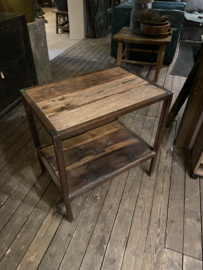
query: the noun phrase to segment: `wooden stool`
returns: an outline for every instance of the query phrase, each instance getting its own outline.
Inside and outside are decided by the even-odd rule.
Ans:
[[[56,14],[56,32],[58,35],[58,29],[63,29],[61,30],[69,31],[69,24],[68,26],[64,26],[69,23],[68,12],[69,11],[63,11],[53,10],[55,11],[51,11]],[[64,20],[64,22],[62,23],[60,23],[60,19],[63,18]]]
[[[171,43],[172,35],[165,38],[157,39],[153,38],[145,37],[141,35],[134,34],[129,28],[129,27],[125,26],[115,35],[114,35],[113,39],[118,42],[117,63],[117,65],[121,65],[121,62],[130,63],[128,64],[147,65],[156,66],[155,81],[157,83],[158,79],[161,67],[162,67],[165,53],[165,46]],[[147,62],[129,60],[129,52],[132,51],[142,52],[149,53],[157,53],[158,55],[157,63]],[[160,46],[159,50],[150,50],[142,49],[130,48],[130,43],[135,44],[160,45],[158,46]],[[126,49],[122,55],[122,47],[123,43],[127,43]],[[124,57],[125,55],[125,59],[121,59]]]

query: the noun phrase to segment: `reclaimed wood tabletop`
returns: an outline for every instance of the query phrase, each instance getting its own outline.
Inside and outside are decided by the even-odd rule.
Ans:
[[[117,67],[100,71],[96,73],[92,73],[75,78],[33,88],[26,91],[27,94],[32,100],[57,131],[70,130],[81,125],[85,125],[100,119],[100,118],[114,115],[115,117],[119,116],[119,112],[126,112],[127,113],[130,108],[134,110],[142,104],[143,108],[149,102],[160,97],[167,96],[167,91],[156,85],[150,83],[141,77],[131,73],[120,67]]]

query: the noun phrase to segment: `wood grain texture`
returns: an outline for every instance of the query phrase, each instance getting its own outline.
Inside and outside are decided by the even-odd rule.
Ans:
[[[184,195],[185,187],[185,173],[183,168],[185,167],[185,153],[183,150],[175,148],[172,170],[169,204],[168,211],[167,227],[166,236],[166,248],[182,253],[183,251],[183,243],[184,223],[184,207],[185,193]]]
[[[192,152],[192,165],[193,173],[199,175],[203,175],[202,167],[203,161],[203,139],[202,141],[203,135],[203,123],[199,131],[193,147]]]
[[[132,43],[145,44],[149,44],[154,45],[152,44],[159,45],[165,45],[170,44],[172,36],[168,36],[167,38],[157,39],[150,38],[139,35],[134,34],[129,28],[130,27],[125,26],[115,35],[114,35],[113,39],[119,42]]]
[[[182,257],[183,255],[174,251],[169,249],[165,249],[163,265],[163,270],[180,270],[184,269],[182,267],[183,264],[182,261]]]
[[[146,240],[147,236],[151,210],[156,179],[156,173],[151,178],[145,173],[148,168],[149,164],[147,161],[143,167],[144,171],[140,188],[139,195],[138,199],[136,203],[136,207],[133,216],[130,230],[127,243],[125,252],[123,257],[122,266],[122,270],[131,270],[135,269],[140,270],[142,267],[144,252],[146,244]],[[145,123],[142,130],[143,136],[142,136],[146,141],[150,141],[150,145],[154,143],[156,131],[157,130],[158,122],[153,118],[145,118]],[[149,127],[153,127],[154,125],[154,129],[151,135],[151,139],[147,131]],[[157,164],[158,167],[158,161]]]
[[[174,103],[168,116],[167,124],[166,125],[167,127],[170,126],[170,125],[173,120],[173,119],[178,113],[189,95],[191,91],[197,71],[199,67],[199,65],[203,56],[203,49],[202,49],[199,54],[193,67],[187,79],[183,79],[182,77],[183,82],[180,93],[179,94],[176,98]]]
[[[165,45],[161,45],[163,46],[160,46],[160,48],[158,56],[157,66],[155,76],[155,82],[159,81],[158,80],[160,71],[163,64],[164,59],[165,51],[166,46]]]
[[[172,147],[175,136],[175,123],[171,130],[166,130],[162,146],[160,150],[160,163],[159,161],[158,171],[154,196],[148,234],[146,244],[145,252],[143,261],[142,270],[146,270],[161,269],[163,264],[165,247],[165,238],[168,203],[170,188],[170,176],[171,178],[170,170],[172,165],[173,157],[173,147]]]
[[[5,254],[5,255],[1,261],[1,268],[4,269],[16,269],[19,264],[27,251],[27,250],[35,237],[37,233],[47,216],[50,211],[51,208],[58,196],[58,192],[55,187],[53,183],[52,183],[46,191],[43,200],[40,201],[30,217],[24,225],[22,230],[19,231],[18,236],[14,240],[10,246],[8,250],[10,251]],[[50,218],[54,219],[56,217],[49,214]],[[27,265],[27,268],[23,268],[28,270],[28,266]],[[49,238],[47,236],[47,242]],[[34,253],[32,253],[33,257]]]
[[[195,129],[201,116],[203,110],[202,106],[203,102],[203,86],[202,88],[203,82],[203,56],[202,54],[200,61],[199,66],[195,75],[194,78],[189,97],[187,103],[180,126],[177,136],[176,141],[176,146],[180,148],[188,149],[193,135],[195,131]]]
[[[201,220],[200,199],[200,194],[199,192],[200,188],[199,184],[199,180],[194,181],[187,173],[186,176],[185,198],[185,205],[184,226],[184,243],[183,252],[184,254],[197,259],[202,260],[202,252],[201,231]],[[187,158],[187,165],[186,163],[187,169],[189,166],[189,162]]]
[[[152,99],[167,95],[165,91],[162,89],[150,84],[143,79],[121,68],[117,67],[95,73],[91,73],[77,78],[32,89],[27,91],[27,93],[33,100],[55,128],[58,131],[66,129],[70,129],[75,126],[94,121],[100,117],[104,117],[117,112],[120,110],[127,110],[131,105],[135,107],[142,102],[146,102]]]
[[[184,256],[183,263],[183,270],[202,270],[202,261],[198,260],[197,259],[186,256]]]
[[[76,90],[83,90],[90,87],[102,84],[105,82],[113,81],[119,78],[123,77],[128,76],[128,72],[120,68],[115,68],[117,69],[112,69],[108,70],[108,73],[106,70],[100,71],[95,72],[97,73],[92,73],[74,78],[70,78],[69,80],[65,80],[60,82],[56,82],[37,87],[35,87],[27,91],[30,96],[36,103],[47,100],[47,99],[59,97],[65,94],[68,94]]]
[[[108,243],[101,269],[107,269],[111,268],[113,270],[121,269],[122,265],[123,258],[126,248],[127,241],[129,233],[131,227],[132,219],[134,208],[137,202],[142,178],[144,171],[141,165],[136,167],[130,170],[124,191],[118,211],[113,228],[110,239]],[[136,114],[135,119],[132,126],[132,130],[137,133],[143,136],[146,128],[143,128],[145,117],[141,116]],[[150,134],[148,134],[148,138],[145,137],[148,143],[150,139]]]
[[[63,150],[69,188],[70,194],[74,194],[95,185],[96,183],[108,178],[116,173],[117,170],[122,170],[134,165],[145,157],[149,158],[155,154],[143,143],[139,141],[133,134],[126,130],[127,129],[116,121],[90,131],[86,133],[63,142]],[[58,176],[58,170],[55,155],[52,146],[41,150]]]
[[[66,218],[64,217],[55,234],[49,246],[46,251],[45,255],[40,263],[39,268],[39,270],[43,270],[47,268],[50,270],[54,270],[58,268],[61,263],[65,253],[73,239],[75,233],[78,229],[78,225],[83,215],[85,208],[86,210],[87,203],[92,204],[95,206],[97,203],[95,199],[95,193],[101,192],[101,189],[103,189],[103,186],[97,188],[93,193],[91,192],[84,194],[84,195],[77,198],[72,202],[72,207],[74,214],[74,220],[72,223],[68,223]],[[65,207],[63,207],[61,211],[65,212]]]

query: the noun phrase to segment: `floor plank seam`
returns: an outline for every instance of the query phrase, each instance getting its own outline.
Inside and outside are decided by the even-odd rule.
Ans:
[[[35,235],[25,251],[24,254],[18,264],[16,268],[17,270],[19,266],[24,258],[26,254],[33,242],[35,238],[42,226],[43,226],[44,222],[49,214],[51,212],[52,208],[58,199],[60,195],[59,195],[50,207],[50,209],[47,213],[47,214],[44,219],[44,220],[40,226],[39,225],[38,231],[36,231]],[[51,184],[50,182],[50,184],[49,187]]]
[[[129,239],[130,233],[132,226],[135,214],[136,209],[139,196],[141,186],[144,173],[145,173],[145,169],[143,167],[142,172],[141,180],[139,186],[138,193],[136,201],[135,206],[132,217],[129,230],[128,237],[126,243],[125,249],[123,254],[122,263],[121,261],[121,266],[120,270],[123,268],[123,264],[125,256],[128,243]]]
[[[4,226],[2,228],[0,231],[0,233],[1,233],[9,221],[15,213],[17,210],[21,205],[30,192],[34,185],[36,185],[36,184],[41,176],[42,176],[43,173],[42,172],[35,182],[30,188],[28,192],[21,202],[15,210],[11,215]],[[40,200],[42,198],[41,196]]]
[[[32,141],[31,135],[30,138],[25,144],[26,145],[22,145],[22,146],[19,150],[18,148],[18,152],[9,160],[8,161],[0,170],[0,172],[7,166],[20,151],[31,141]],[[5,153],[11,149],[11,147],[18,141],[22,141],[20,140],[23,135],[27,132],[29,131],[30,133],[29,127],[28,125],[28,127],[25,131],[25,132],[22,133],[20,137],[18,137],[16,141],[12,143],[12,144],[6,151],[6,152],[2,153],[4,154],[0,156],[0,157],[4,155],[5,155]],[[38,133],[42,128],[41,124],[39,128],[38,129]]]
[[[65,58],[69,53],[74,52],[76,51],[77,47],[83,43],[85,43],[85,41],[87,40],[83,39],[82,40],[78,42],[74,45],[70,47],[70,48],[66,50],[61,54],[58,56],[54,58],[50,61],[50,67],[52,71],[53,66],[56,66],[62,63],[66,60]],[[62,59],[62,61],[58,62],[56,61],[59,60]]]
[[[8,126],[6,126],[3,130],[1,127],[0,134],[4,132],[5,132],[6,129],[10,127],[13,123],[14,121],[15,123],[16,119],[12,119],[14,120],[10,122]],[[24,114],[24,111],[22,111],[19,116],[16,117],[19,118],[23,115],[21,114]],[[5,120],[7,119],[3,120],[1,123],[0,121],[0,124],[8,121]],[[20,110],[20,109],[22,106],[21,107],[16,111]],[[8,116],[7,118],[9,118]],[[21,102],[22,104],[22,101]]]
[[[2,141],[0,143],[0,147],[3,146],[4,146],[4,142],[11,136],[12,136],[13,133],[17,132],[17,129],[22,127],[22,126],[26,124],[27,119],[23,119],[25,120],[20,124],[22,125],[19,126],[12,132]],[[10,144],[9,148],[8,149],[7,148],[5,152],[1,153],[0,157],[1,157],[14,145],[16,141],[14,141],[14,142]],[[25,130],[24,133],[21,133],[23,134],[18,138],[17,139],[17,140],[20,139],[21,136],[24,136],[22,135],[30,128],[28,127],[29,128]]]
[[[22,161],[16,169],[8,178],[2,185],[0,188],[2,189],[5,184],[6,186],[7,181],[9,181],[9,180],[16,172],[27,160],[27,159],[26,159]],[[31,141],[33,140],[31,138],[19,151],[19,152]],[[16,157],[17,153],[9,162],[6,166],[8,166],[8,164],[12,162],[12,160]],[[33,151],[31,151],[28,155],[28,159],[29,157],[30,155],[34,153],[33,152],[35,152],[33,148]],[[45,134],[42,139],[43,139],[47,136]],[[8,194],[10,198],[10,196],[11,196],[13,192],[10,194]],[[42,130],[42,127],[38,130],[38,131]],[[3,167],[1,171],[0,169],[0,173],[3,169]],[[2,206],[3,206],[3,204],[0,208],[0,210]],[[36,161],[37,163],[37,160]]]
[[[195,257],[193,257],[187,254],[182,253],[172,249],[165,247],[163,247],[167,250],[169,250],[182,255],[183,259],[185,255],[186,256],[193,259],[203,262],[203,260],[199,259]],[[192,270],[194,270],[193,268]]]
[[[137,208],[137,204],[139,196],[141,186],[144,173],[145,173],[145,169],[143,166],[142,170],[142,174],[141,179],[139,186],[139,189],[137,194],[137,198],[136,200],[134,209],[130,225],[129,230],[128,237],[126,243],[125,249],[123,254],[122,263],[121,261],[121,266],[120,270],[123,268],[123,264],[125,256],[128,243],[129,239],[130,233],[132,226],[135,214],[136,208]],[[144,124],[145,120],[144,120],[142,124],[141,130],[140,133],[141,134]],[[134,119],[133,124],[135,120],[136,119]],[[146,120],[146,115],[145,118]]]
[[[102,260],[100,267],[100,270],[102,269],[103,263],[105,258],[106,252],[108,248],[109,244],[109,241],[111,237],[112,233],[115,223],[115,222],[117,218],[118,212],[120,208],[121,203],[125,189],[129,176],[130,172],[130,170],[128,170],[128,173],[126,179],[125,184],[123,188],[123,192],[122,192],[118,207],[116,213],[115,217],[111,230],[106,246],[104,254]],[[131,125],[130,129],[132,129],[133,123],[134,125],[135,117]],[[126,115],[125,116],[122,122],[124,122]],[[129,238],[129,233],[128,236]],[[130,230],[129,231],[130,233]]]
[[[77,65],[70,71],[71,73],[74,72],[75,69],[77,69],[77,67],[82,65],[85,61],[86,60],[87,62],[87,58],[88,60],[89,61],[93,58],[98,54],[98,47],[96,46],[93,47],[93,53],[91,50],[90,53],[87,47],[87,52],[88,50],[89,54],[85,55],[85,57],[81,59],[80,57],[76,58],[75,62],[76,62],[78,61]],[[61,74],[66,73],[69,67],[71,67],[70,62],[68,67],[64,67],[66,68],[60,73],[56,76],[53,76],[51,81],[57,80],[58,76],[61,80]],[[104,45],[102,43],[99,47],[103,48],[106,44],[107,47],[109,45],[106,41]],[[92,56],[89,59],[87,57],[90,55]],[[77,71],[77,76],[80,71],[81,70]],[[103,54],[107,52],[106,51],[105,49]],[[75,58],[73,57],[72,61],[74,61]],[[70,73],[69,76],[67,77],[70,77]],[[83,55],[85,54],[84,52]],[[72,75],[71,77],[73,77]],[[82,70],[82,67],[81,68]]]
[[[165,228],[166,228],[165,231],[165,239],[164,248],[166,248],[167,234],[168,221],[169,209],[169,203],[170,199],[171,187],[172,177],[172,173],[174,160],[175,148],[173,144],[172,162],[171,167],[170,179],[169,192],[168,198],[167,209],[166,225]],[[173,124],[175,124],[175,130],[176,128],[177,122],[175,121],[173,121]],[[172,124],[171,127],[168,128],[172,128]]]
[[[12,113],[18,112],[18,110],[22,109],[22,101],[19,101],[19,103],[17,103],[15,107],[8,112],[6,112],[8,113],[0,117],[0,124],[4,122],[10,118],[8,117],[10,117],[14,114]],[[14,118],[14,120],[12,122],[16,120]]]
[[[82,217],[88,202],[92,193],[92,191],[90,191],[90,193],[87,199],[82,211],[80,215],[73,231],[72,236],[67,247],[64,252],[63,257],[62,255],[61,261],[58,266],[57,270],[59,270],[60,267],[66,253],[69,247],[74,235],[80,221]],[[43,256],[39,264],[37,269],[39,268],[49,248],[52,242],[53,241],[56,234],[60,227],[62,222],[63,222],[64,218],[66,218],[66,214],[65,212],[64,216],[61,221],[57,229],[55,234],[54,235]]]
[[[95,228],[97,224],[99,218],[105,202],[107,196],[109,192],[109,190],[112,184],[112,180],[114,179],[111,179],[110,182],[110,184],[107,191],[104,199],[100,210],[98,216],[94,225],[94,228],[93,229],[87,245],[84,253],[79,267],[78,270],[80,270],[85,256],[90,242],[93,234],[95,230]]]
[[[5,253],[0,260],[0,262],[2,261],[6,254],[8,250],[9,250],[13,243],[16,239],[19,234],[28,220],[35,209],[43,197],[45,193],[51,184],[51,180],[49,184],[39,199],[37,203],[30,213],[25,221],[22,225],[20,229],[16,235],[16,236],[11,243]],[[0,232],[1,234],[3,230],[9,221],[15,213],[20,206],[22,204],[20,204],[18,208],[16,210],[12,215],[5,225]],[[28,193],[21,203],[23,203],[23,202],[26,198],[28,195],[30,191]],[[40,174],[40,176],[36,182],[38,181],[41,176]],[[36,183],[33,185],[34,186]]]
[[[146,166],[146,161],[144,166],[143,166],[141,179],[139,187],[139,189],[135,205],[132,217],[130,226],[129,231],[128,238],[126,242],[126,246],[123,256],[120,270],[122,270],[123,266],[123,264],[125,256],[128,243],[131,229],[132,228],[132,224],[133,222],[136,209],[138,200],[139,198],[140,190],[142,183],[145,172],[147,175]],[[145,121],[144,119],[143,124],[141,130],[142,132],[142,129],[143,127],[147,116],[145,114]],[[150,141],[149,145],[151,143],[153,131],[152,131]],[[148,233],[147,231],[146,240],[147,238]],[[141,132],[139,133],[141,134]],[[152,207],[151,208],[152,210]],[[151,213],[150,214],[151,216]],[[149,220],[150,222],[150,219]],[[143,262],[142,263],[143,265]]]
[[[109,243],[112,233],[115,223],[115,222],[117,218],[118,212],[120,208],[121,203],[125,189],[129,175],[130,171],[129,169],[128,172],[125,182],[125,183],[122,194],[121,195],[121,196],[118,207],[116,213],[113,224],[111,230],[107,243],[105,249],[101,264],[100,269],[101,270],[102,268],[106,253]]]
[[[6,140],[7,140],[9,136],[10,136],[14,133],[15,133],[18,128],[21,126],[23,126],[25,124],[26,120],[26,118],[24,118],[24,120],[19,127],[19,125],[18,126],[15,130],[14,130],[10,132],[8,136],[1,141],[0,144],[1,146],[5,141]],[[16,120],[16,122],[20,120],[21,119],[25,116],[25,113],[21,112],[23,113],[20,115],[18,120]],[[11,126],[9,125],[4,131],[5,133],[6,131],[6,129],[7,129]]]
[[[159,159],[156,161],[158,165],[157,168],[157,170],[153,172],[156,173],[156,177],[153,193],[153,197],[151,206],[149,218],[149,222],[148,224],[146,237],[145,242],[144,253],[145,253],[147,242],[149,230],[151,218],[152,211],[154,200],[154,194],[156,189],[158,174],[158,170],[160,162],[161,156],[159,153]],[[160,154],[163,145],[163,138],[160,146],[159,152]],[[143,261],[144,257],[142,260],[141,266],[141,270],[143,266]],[[158,109],[157,112],[158,114]],[[156,117],[155,118],[156,120]]]
[[[146,237],[144,250],[144,254],[145,254],[146,246],[147,246],[147,242],[149,230],[151,218],[152,210],[154,202],[155,192],[157,184],[158,176],[158,171],[160,164],[161,154],[161,150],[163,146],[163,137],[162,140],[159,151],[159,159],[156,161],[158,165],[157,166],[157,170],[153,172],[156,173],[155,183],[154,187],[153,196],[150,212],[149,218],[149,222],[148,224]],[[157,117],[159,111],[159,107],[158,107],[156,116],[155,117],[154,116],[155,120],[160,118],[161,117]],[[141,270],[143,266],[143,261],[144,257],[143,257],[141,265]],[[160,106],[160,103],[159,104]]]

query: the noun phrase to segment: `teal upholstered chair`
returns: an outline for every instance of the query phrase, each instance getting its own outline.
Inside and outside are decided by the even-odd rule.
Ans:
[[[180,2],[175,2],[155,1],[152,5],[152,9],[159,11],[164,15],[169,15],[173,17],[173,21],[171,23],[171,28],[177,28],[177,31],[173,32],[173,35],[171,44],[166,46],[166,51],[165,53],[164,64],[170,65],[174,57],[176,50],[180,37],[184,15],[185,5],[187,4]],[[129,26],[130,22],[130,16],[133,5],[127,1],[113,9],[112,18],[112,29],[111,52],[111,56],[117,57],[117,42],[113,40],[113,36],[121,30],[123,26]],[[138,61],[155,62],[157,61],[157,54],[149,53],[134,52],[130,52],[130,58]],[[140,48],[153,49],[157,50],[157,46],[133,44],[132,47]],[[123,50],[126,48],[123,46]]]

